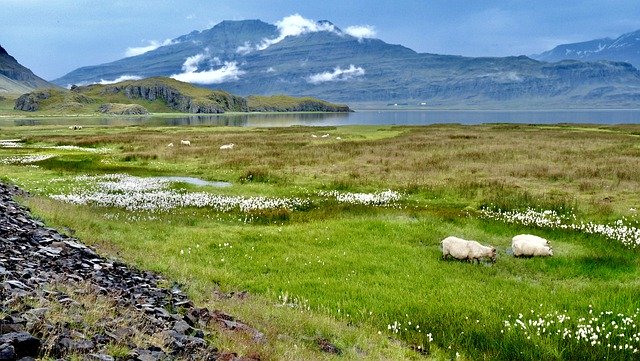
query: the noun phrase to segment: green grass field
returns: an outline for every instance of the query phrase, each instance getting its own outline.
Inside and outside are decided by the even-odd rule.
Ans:
[[[0,148],[1,179],[21,185],[33,194],[25,203],[49,224],[67,230],[104,253],[162,274],[184,285],[199,304],[225,309],[265,332],[270,342],[265,345],[222,334],[216,336],[222,345],[267,359],[321,359],[333,357],[319,352],[313,340],[324,337],[342,349],[344,359],[396,359],[429,357],[439,359],[561,360],[637,359],[640,351],[640,263],[638,249],[627,245],[640,242],[638,211],[640,204],[640,126],[439,125],[416,127],[368,126],[275,128],[90,126],[76,132],[65,126],[1,127],[0,139],[21,139],[22,148]],[[498,262],[475,264],[442,260],[439,242],[451,234],[497,247]],[[536,234],[552,240],[555,255],[550,258],[515,259],[510,252],[511,236],[522,233]],[[187,183],[148,183],[148,176],[194,176],[205,180],[232,182],[232,187],[195,186]],[[533,220],[506,222],[488,211],[501,210],[524,214],[531,207]],[[248,300],[226,299],[218,294],[248,290]],[[388,189],[400,199],[370,201]],[[94,200],[84,204],[66,203],[79,197]],[[219,150],[221,144],[235,143],[233,150]],[[180,139],[189,139],[192,146],[180,146]],[[142,186],[149,187],[144,193],[131,191]],[[130,175],[110,178],[104,174]],[[151,203],[157,208],[140,210]]]

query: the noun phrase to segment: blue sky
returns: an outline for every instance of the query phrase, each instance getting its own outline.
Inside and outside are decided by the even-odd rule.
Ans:
[[[329,20],[342,29],[356,25],[367,26],[375,32],[375,36],[389,43],[401,44],[420,52],[474,56],[491,56],[526,55],[548,50],[561,43],[581,41],[604,37],[616,37],[624,33],[640,29],[640,0],[581,1],[567,0],[483,0],[398,0],[370,1],[326,0],[322,1],[264,0],[213,1],[197,0],[182,0],[178,1],[158,0],[149,1],[137,0],[0,0],[0,44],[20,62],[48,81],[79,67],[109,62],[124,57],[127,49],[158,43],[193,31],[209,28],[223,20],[258,19],[273,23],[295,13],[312,20]]]

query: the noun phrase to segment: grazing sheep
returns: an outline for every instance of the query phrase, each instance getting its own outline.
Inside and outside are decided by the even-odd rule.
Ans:
[[[181,145],[190,146],[191,144],[192,143],[188,140],[181,140],[181,144],[180,142]]]
[[[229,144],[225,144],[219,147],[221,148],[218,148],[222,150],[229,149],[233,149],[234,145],[233,143]]]
[[[320,137],[325,138],[326,138],[330,136],[329,134],[325,134]]]
[[[343,139],[342,138],[338,136],[334,139],[339,140]]]
[[[174,143],[170,143],[166,146],[171,147],[175,146],[172,144]]]
[[[527,234],[520,234],[520,235],[513,236],[512,241],[517,241],[521,240],[526,242],[531,243],[539,244],[543,246],[549,246],[550,248],[550,242],[547,240],[541,237],[533,235]]]
[[[542,244],[541,238],[535,236],[527,235],[519,235],[512,238],[512,250],[515,257],[519,257],[522,256],[526,257],[543,256],[553,256],[553,250],[551,246]],[[521,237],[523,236],[530,236],[528,237]]]
[[[74,130],[81,130],[82,128],[82,126],[80,125],[72,125],[74,126],[69,126],[69,129]]]
[[[449,255],[455,259],[473,261],[477,260],[478,264],[482,258],[490,258],[494,263],[496,260],[496,249],[492,247],[482,245],[476,241],[468,241],[454,236],[450,236],[441,241],[443,255],[443,259],[447,259]]]
[[[314,134],[310,135],[314,138],[317,138],[317,135]]]

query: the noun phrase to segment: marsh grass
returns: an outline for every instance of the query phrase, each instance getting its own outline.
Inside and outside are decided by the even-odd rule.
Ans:
[[[623,355],[607,349],[567,345],[547,336],[531,340],[522,335],[501,333],[506,315],[544,307],[544,312],[565,311],[580,316],[590,304],[596,310],[632,314],[640,305],[638,252],[605,237],[566,229],[549,229],[478,218],[476,212],[484,206],[510,210],[532,207],[601,223],[633,215],[640,204],[637,137],[638,127],[488,125],[478,126],[439,125],[424,127],[363,127],[259,129],[209,128],[93,128],[80,136],[53,129],[3,130],[2,138],[23,137],[32,142],[108,147],[117,150],[112,154],[81,156],[58,153],[57,161],[43,162],[38,170],[0,164],[5,177],[41,195],[27,202],[47,223],[76,230],[77,237],[127,261],[157,271],[188,286],[191,295],[201,303],[218,302],[237,311],[243,319],[310,350],[319,336],[353,351],[349,357],[380,355],[380,348],[361,355],[363,335],[347,333],[345,325],[362,328],[368,333],[389,337],[443,358],[467,357],[473,359],[596,359]],[[61,204],[43,196],[69,190],[66,183],[73,176],[86,173],[100,174],[109,169],[139,175],[186,175],[234,182],[233,188],[214,190],[225,194],[311,197],[311,207],[284,212],[277,209],[257,212],[249,223],[245,214],[186,208],[149,217],[120,210]],[[451,234],[497,247],[498,263],[476,265],[440,259],[439,241]],[[397,207],[373,207],[360,204],[346,204],[316,196],[319,191],[378,192],[389,189],[399,191],[403,196]],[[530,232],[552,240],[556,256],[542,259],[516,259],[509,254],[512,235]],[[225,340],[231,344],[245,344],[247,354],[254,352],[276,358],[299,358],[305,355],[274,344],[259,346],[235,336]],[[211,296],[216,289],[224,291],[247,290],[258,299],[254,302],[226,303]],[[298,300],[293,307],[272,307],[284,297]],[[169,142],[178,143],[180,139],[191,139],[192,147],[165,147]],[[337,323],[331,332],[305,321]],[[236,143],[232,152],[220,152],[219,144]],[[331,133],[332,139],[313,138],[311,134]],[[256,181],[238,182],[252,174]],[[0,149],[0,155],[20,150]],[[73,165],[90,158],[86,166]]]

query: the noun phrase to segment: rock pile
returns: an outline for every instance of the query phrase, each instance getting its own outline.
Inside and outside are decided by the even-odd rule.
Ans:
[[[167,283],[160,276],[130,267],[120,262],[104,258],[72,237],[67,236],[31,217],[28,211],[12,200],[13,196],[25,194],[16,187],[0,184],[0,360],[17,360],[27,357],[49,356],[61,358],[70,353],[86,355],[87,360],[114,360],[105,350],[105,344],[126,342],[130,351],[124,359],[132,360],[197,359],[217,359],[221,357],[227,360],[241,359],[234,354],[220,352],[206,341],[202,328],[209,324],[216,324],[223,328],[245,332],[255,339],[263,339],[265,335],[222,312],[196,307],[178,287],[164,288],[158,285]],[[127,307],[143,314],[148,326],[146,331],[162,340],[161,344],[142,348],[135,345],[133,335],[127,334],[127,330],[107,329],[92,335],[83,335],[71,328],[51,324],[46,318],[48,308],[15,309],[15,305],[25,303],[20,301],[30,297],[51,299],[60,304],[75,304],[74,297],[52,289],[51,284],[74,284],[88,283],[96,293],[112,297],[117,307]]]

